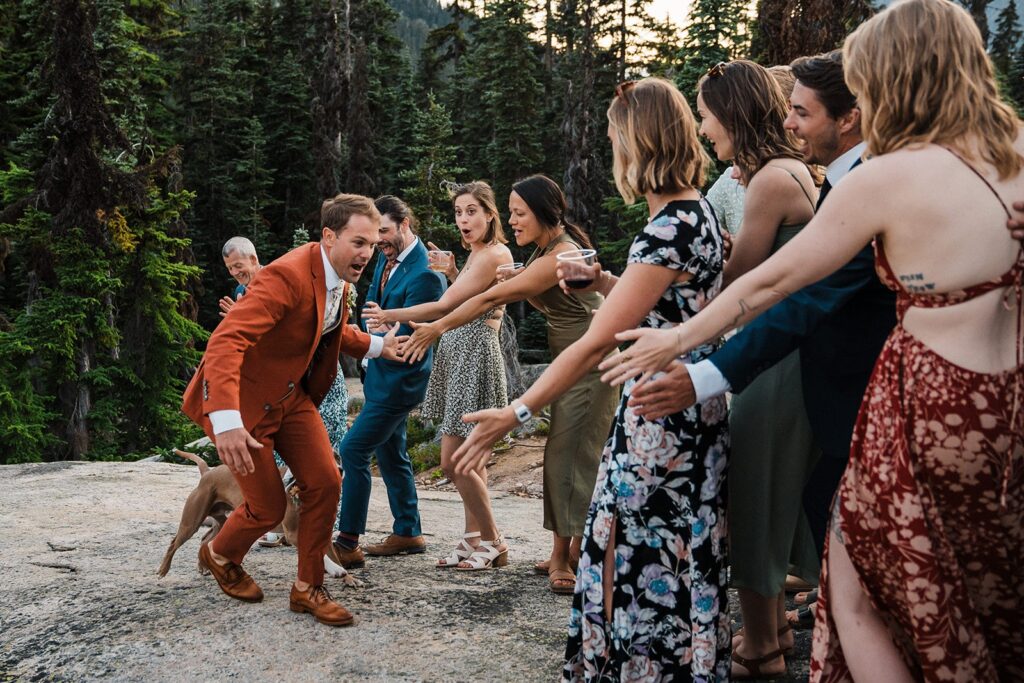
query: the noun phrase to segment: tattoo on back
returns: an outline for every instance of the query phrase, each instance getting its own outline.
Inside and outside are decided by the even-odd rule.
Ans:
[[[925,281],[924,273],[914,273],[910,274],[901,274],[898,277],[902,285],[908,292],[915,293],[928,293],[934,291],[936,286],[934,282]]]

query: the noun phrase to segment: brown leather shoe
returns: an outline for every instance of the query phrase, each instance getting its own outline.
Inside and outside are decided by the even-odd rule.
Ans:
[[[361,568],[365,566],[365,555],[362,548],[359,545],[352,549],[347,549],[336,543],[332,542],[328,548],[328,555],[332,561],[342,566],[347,569]]]
[[[417,554],[425,552],[426,548],[426,544],[422,535],[412,537],[402,536],[395,534],[391,534],[378,544],[369,545],[365,547],[365,554],[372,556],[391,556],[399,554]]]
[[[289,607],[293,612],[304,613],[311,613],[317,621],[330,626],[348,626],[354,624],[354,617],[349,611],[334,600],[324,586],[312,586],[306,591],[301,591],[293,584],[290,595]]]
[[[247,572],[239,565],[229,561],[224,565],[218,564],[213,558],[208,544],[202,544],[199,551],[199,563],[211,573],[224,593],[233,598],[246,602],[261,602],[264,596],[261,589]]]

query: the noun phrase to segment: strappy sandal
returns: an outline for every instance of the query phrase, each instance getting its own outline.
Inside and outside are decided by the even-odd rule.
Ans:
[[[778,638],[780,638],[794,630],[791,624],[787,623],[787,624],[778,628],[777,633]],[[780,647],[780,650],[783,655],[789,655],[794,651],[794,646],[788,647]],[[733,638],[744,638],[744,628],[742,627],[733,633]]]
[[[548,581],[550,592],[562,595],[574,595],[576,582],[574,574],[567,570],[556,569],[550,572]]]
[[[775,674],[765,673],[760,670],[762,666],[775,659],[783,656],[782,650],[776,650],[763,656],[754,658],[746,658],[739,655],[734,651],[731,656],[732,662],[743,666],[746,670],[746,674],[732,674],[730,679],[735,680],[770,679],[786,676],[786,671]]]
[[[490,569],[508,565],[508,547],[500,551],[497,546],[504,544],[504,540],[500,535],[495,540],[482,540],[469,558],[465,559],[456,566],[457,571],[476,571]]]
[[[468,542],[468,539],[477,538],[480,536],[480,532],[468,532],[463,535],[459,543],[449,556],[437,560],[436,565],[437,568],[452,568],[471,557],[476,548]]]
[[[533,569],[536,574],[545,576],[549,575],[549,560],[544,560],[534,564]],[[579,558],[570,555],[570,571],[575,572],[578,566]]]

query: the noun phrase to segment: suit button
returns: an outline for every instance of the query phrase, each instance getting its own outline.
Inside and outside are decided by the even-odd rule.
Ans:
[[[264,410],[267,411],[271,410],[272,406],[268,403],[264,405]]]

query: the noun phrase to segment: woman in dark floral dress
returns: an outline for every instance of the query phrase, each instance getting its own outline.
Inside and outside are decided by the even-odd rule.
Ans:
[[[605,450],[585,530],[570,623],[564,678],[572,680],[707,681],[727,679],[729,672],[729,629],[726,596],[724,486],[727,451],[727,410],[722,399],[657,420],[647,421],[626,405],[631,389],[627,385]],[[643,194],[652,219],[633,242],[627,267],[620,279],[595,269],[595,287],[608,296],[585,335],[562,353],[528,391],[508,408],[474,413],[463,418],[478,425],[455,457],[459,467],[471,467],[490,454],[490,443],[520,420],[558,397],[616,346],[615,333],[638,326],[664,328],[692,317],[721,287],[722,241],[713,211],[695,188],[702,184],[706,157],[697,138],[696,124],[683,96],[667,81],[651,78],[619,87],[608,111],[617,185],[627,203]],[[690,361],[700,360],[711,352],[710,344],[691,351]]]

